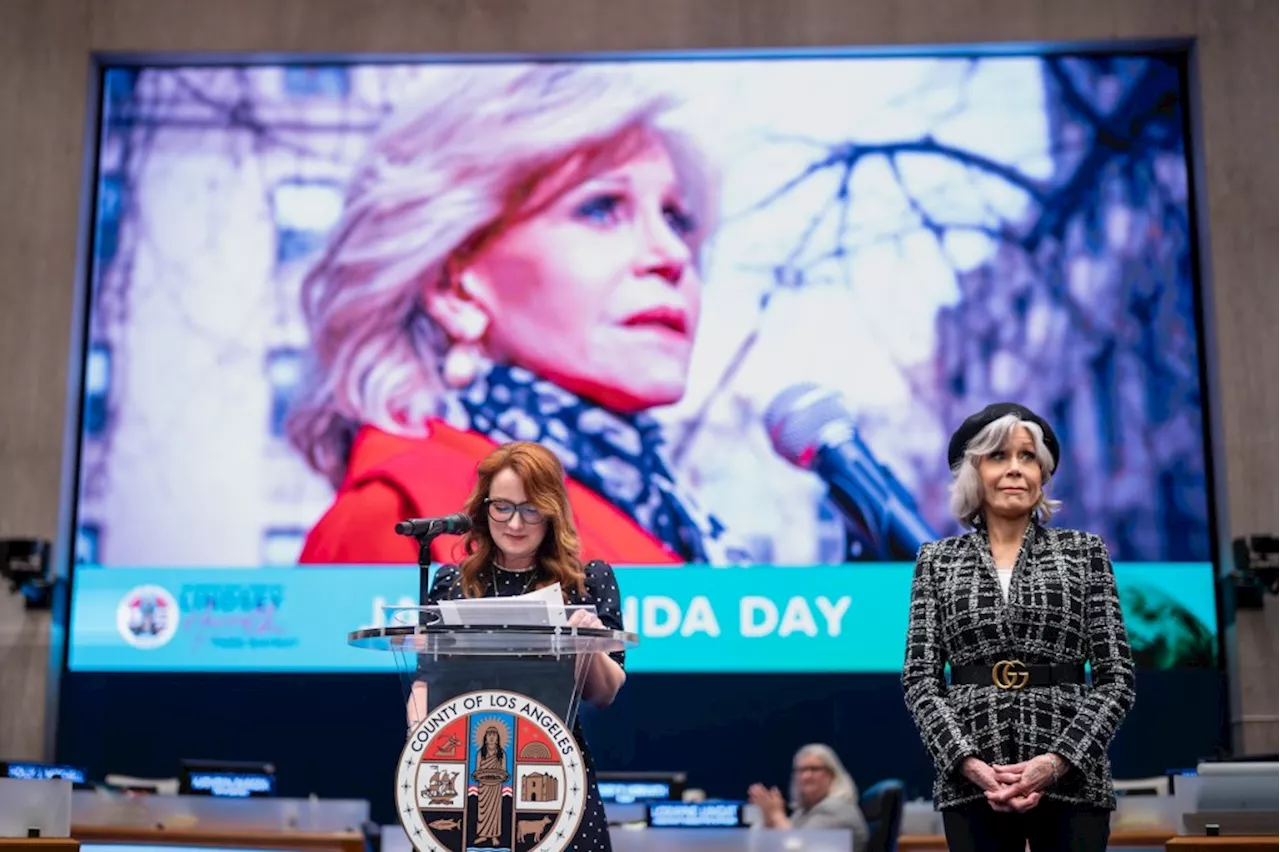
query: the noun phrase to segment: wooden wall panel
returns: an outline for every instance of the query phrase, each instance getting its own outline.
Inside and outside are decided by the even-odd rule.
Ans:
[[[0,537],[54,537],[57,521],[68,359],[71,331],[88,60],[88,20],[83,0],[49,3],[0,1]],[[49,647],[48,614],[27,614],[5,584],[0,582],[0,757],[35,758],[43,752]]]
[[[1277,284],[1277,4],[1262,0],[654,0],[0,0],[0,267],[0,535],[53,535],[56,524],[85,110],[86,70],[93,52],[230,52],[517,53],[1016,42],[1079,42],[1107,39],[1195,38],[1202,100],[1203,197],[1209,227],[1207,260],[1212,308],[1211,346],[1219,379],[1213,398],[1219,417],[1220,479],[1231,514],[1223,536],[1277,530]],[[35,754],[41,731],[0,728],[0,755]],[[1275,689],[1271,690],[1266,726],[1275,749]],[[0,719],[10,715],[12,689],[0,689]],[[41,676],[27,676],[22,689],[43,692]]]

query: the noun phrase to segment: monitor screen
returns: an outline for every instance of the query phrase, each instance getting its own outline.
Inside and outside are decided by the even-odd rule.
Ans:
[[[6,777],[16,779],[38,780],[65,779],[76,785],[82,785],[87,783],[85,770],[80,767],[24,761],[0,761],[0,777]]]
[[[1184,53],[638,58],[463,62],[106,66],[102,73],[76,497],[76,558],[68,665],[74,671],[389,672],[392,656],[346,646],[346,631],[383,624],[382,606],[417,602],[417,545],[392,531],[398,520],[461,510],[481,459],[498,443],[538,440],[562,460],[585,557],[615,565],[625,624],[643,639],[627,660],[630,672],[896,672],[901,665],[914,553],[921,542],[962,531],[950,508],[947,440],[964,417],[996,400],[1019,400],[1053,423],[1063,454],[1049,491],[1062,504],[1052,522],[1101,534],[1108,544],[1139,664],[1156,668],[1216,666],[1216,629]],[[459,538],[442,536],[430,556],[437,565],[457,557]]]
[[[271,764],[236,761],[182,760],[179,772],[179,793],[185,795],[201,795],[230,798],[262,797],[275,795],[276,779],[275,767]]]
[[[672,799],[670,785],[664,782],[644,781],[600,781],[598,786],[602,801],[623,804],[631,804],[639,802],[663,801]]]
[[[598,773],[598,787],[603,801],[621,804],[630,804],[657,801],[680,800],[685,788],[686,778],[684,773],[660,772],[606,772]]]

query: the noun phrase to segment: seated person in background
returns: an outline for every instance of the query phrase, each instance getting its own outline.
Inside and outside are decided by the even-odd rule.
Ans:
[[[824,744],[809,744],[800,748],[794,757],[790,796],[793,813],[788,818],[786,802],[777,788],[766,788],[757,782],[748,789],[748,800],[760,810],[766,828],[827,829],[847,828],[853,830],[854,852],[864,852],[869,838],[869,829],[858,802],[859,794],[856,785],[833,750]]]

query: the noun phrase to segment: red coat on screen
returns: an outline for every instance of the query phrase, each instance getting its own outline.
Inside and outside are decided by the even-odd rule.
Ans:
[[[498,445],[484,436],[455,429],[440,420],[432,420],[427,438],[399,437],[367,425],[358,432],[352,446],[347,473],[333,503],[308,534],[300,560],[304,564],[346,564],[417,563],[417,541],[394,533],[395,523],[408,518],[445,516],[461,510],[474,485],[477,465]],[[683,561],[621,510],[571,477],[566,486],[581,541],[583,562],[601,559],[611,564],[677,564]],[[460,536],[441,536],[432,543],[432,559],[437,562],[455,562],[463,555]]]

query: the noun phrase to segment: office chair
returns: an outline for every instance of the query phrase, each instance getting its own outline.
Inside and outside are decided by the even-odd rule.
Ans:
[[[902,821],[904,798],[904,785],[900,780],[887,779],[877,783],[868,789],[861,795],[859,804],[868,824],[870,835],[866,852],[896,852]]]

